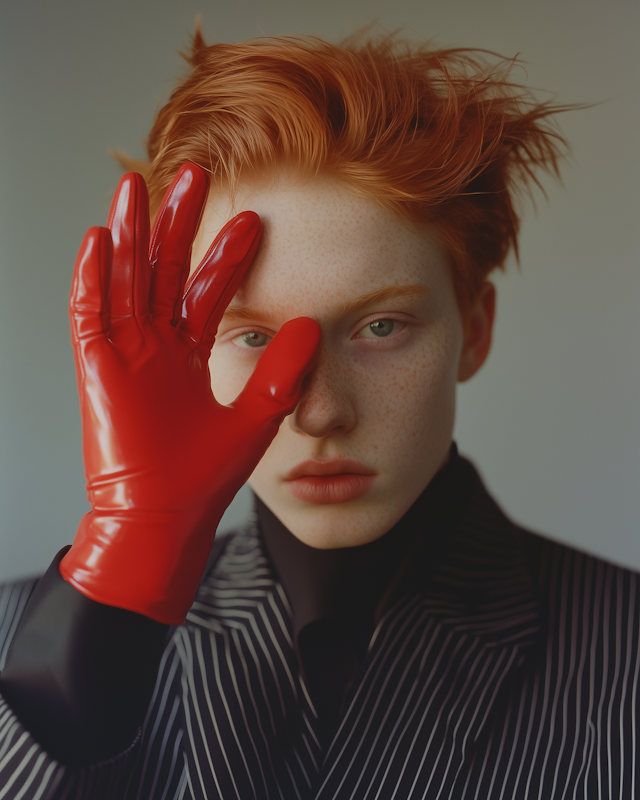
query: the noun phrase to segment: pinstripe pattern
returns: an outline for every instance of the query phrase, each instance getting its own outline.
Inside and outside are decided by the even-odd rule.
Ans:
[[[8,647],[12,639],[27,602],[39,579],[34,579],[6,586],[0,586],[0,672],[4,668]]]
[[[640,666],[640,594],[637,574],[517,530],[501,514],[477,481],[470,505],[460,519],[436,570],[422,587],[394,597],[376,627],[362,674],[328,753],[322,754],[316,734],[316,714],[300,675],[291,637],[291,609],[265,555],[255,526],[234,536],[202,586],[186,623],[177,629],[164,655],[140,745],[109,764],[72,774],[49,759],[0,704],[0,798],[93,798],[175,800],[181,798],[363,800],[565,800],[640,797],[637,761]],[[541,543],[533,574],[528,544]],[[9,594],[27,590],[16,586]]]
[[[175,634],[164,658],[157,687],[173,685],[172,691],[156,692],[148,715],[145,762],[130,788],[130,797],[153,797],[152,786],[168,782],[159,772],[163,767],[161,734],[166,733],[166,723],[157,726],[156,719],[168,720],[175,708],[175,731],[179,727],[185,742],[183,768],[191,797],[259,798],[307,798],[320,768],[321,752],[314,730],[315,712],[301,683],[290,631],[291,610],[282,588],[275,580],[254,529],[231,540],[213,573],[205,580],[185,624]],[[183,772],[176,768],[171,778],[177,790]]]

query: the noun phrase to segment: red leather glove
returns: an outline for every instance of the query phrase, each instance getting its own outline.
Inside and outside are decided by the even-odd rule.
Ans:
[[[85,236],[76,262],[70,301],[71,324],[83,427],[83,447],[88,496],[92,509],[82,520],[72,547],[61,562],[60,571],[65,580],[88,597],[105,604],[125,608],[172,625],[183,621],[195,597],[221,515],[267,449],[284,417],[293,411],[300,396],[302,380],[316,359],[320,337],[318,324],[304,317],[286,323],[264,353],[241,395],[229,406],[218,405],[211,391],[208,360],[220,318],[250,265],[261,238],[261,223],[254,212],[242,212],[222,229],[185,290],[191,246],[208,193],[207,173],[191,164],[181,169],[166,195],[150,241],[147,189],[141,176],[131,172],[123,177],[113,200],[107,228],[92,227]]]

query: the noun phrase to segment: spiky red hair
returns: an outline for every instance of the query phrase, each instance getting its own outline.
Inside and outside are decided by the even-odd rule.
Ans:
[[[261,38],[237,44],[206,45],[197,28],[187,59],[192,69],[158,114],[148,139],[149,165],[123,160],[146,175],[154,209],[180,166],[193,161],[233,191],[241,178],[287,166],[306,176],[331,175],[355,191],[412,220],[435,223],[452,256],[456,291],[463,314],[491,270],[502,267],[511,248],[517,252],[519,218],[514,201],[521,190],[530,188],[540,170],[556,174],[566,146],[549,117],[565,108],[540,99],[510,78],[516,62],[474,50],[440,49],[397,42],[392,36],[375,40],[357,35],[339,45],[308,37]]]

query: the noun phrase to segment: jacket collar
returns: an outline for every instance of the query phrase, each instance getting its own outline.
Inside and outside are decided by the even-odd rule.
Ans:
[[[539,638],[541,631],[541,604],[534,581],[536,568],[528,542],[532,535],[514,525],[505,515],[487,491],[475,467],[459,455],[452,466],[455,479],[441,482],[439,502],[432,505],[433,517],[424,520],[422,535],[417,536],[378,610],[379,617],[403,596],[415,592],[432,604],[435,612],[464,622],[465,628],[497,643],[522,638],[531,644]]]

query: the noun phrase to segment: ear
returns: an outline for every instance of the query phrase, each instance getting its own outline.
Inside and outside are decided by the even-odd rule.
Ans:
[[[463,382],[471,378],[480,368],[484,363],[490,351],[495,311],[496,292],[493,284],[486,281],[468,311],[464,323],[464,340],[459,364],[458,381]]]

